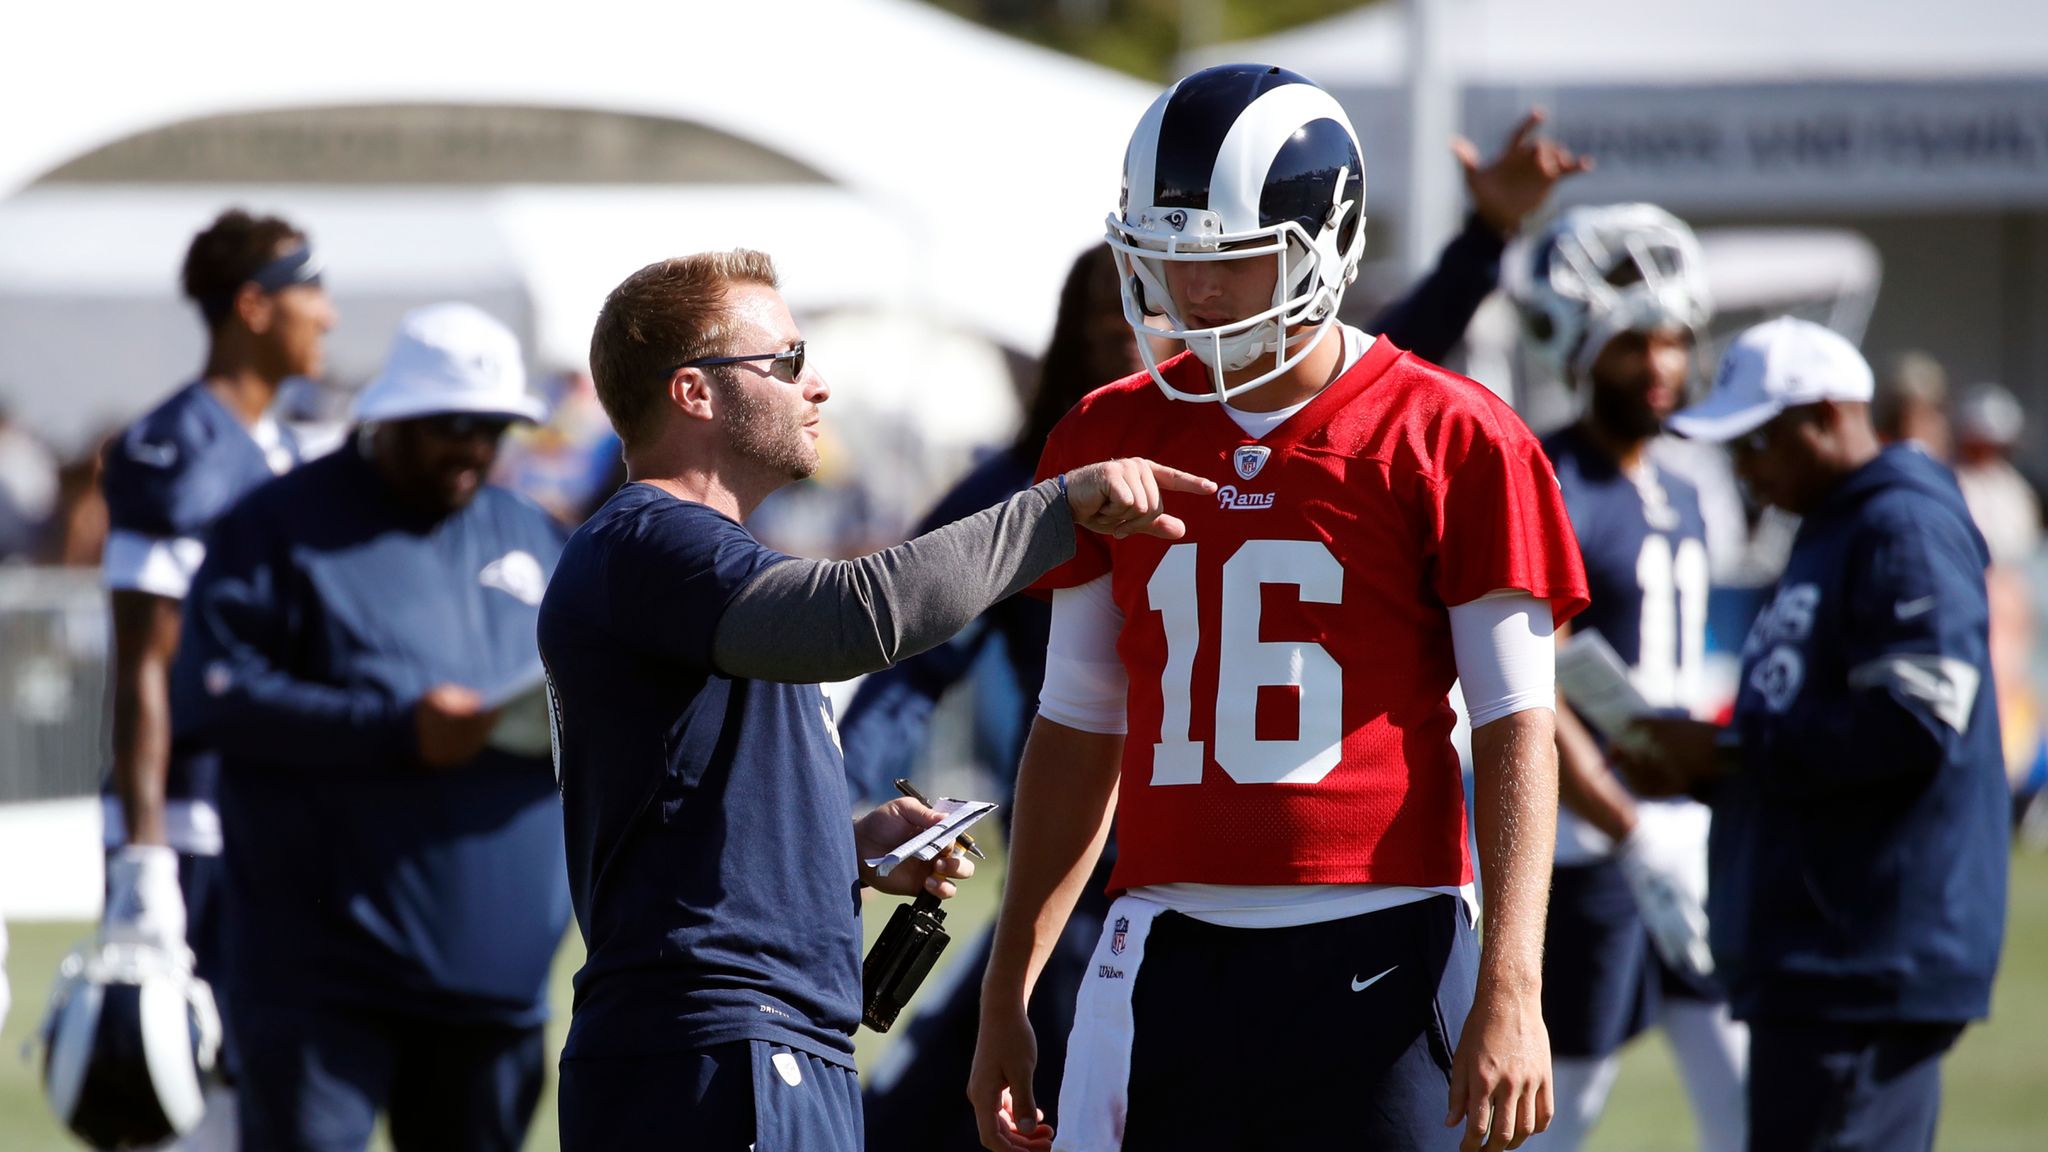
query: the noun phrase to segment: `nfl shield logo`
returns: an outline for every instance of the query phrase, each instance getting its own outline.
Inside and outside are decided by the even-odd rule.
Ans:
[[[1110,950],[1113,955],[1120,955],[1125,949],[1129,923],[1128,918],[1119,916],[1115,922],[1110,944]]]
[[[1262,445],[1248,445],[1237,448],[1233,455],[1233,465],[1240,478],[1247,480],[1254,478],[1262,469],[1270,455],[1270,449]]]

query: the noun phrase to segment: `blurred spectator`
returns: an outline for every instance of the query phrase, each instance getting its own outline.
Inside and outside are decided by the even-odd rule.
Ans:
[[[57,469],[54,508],[44,527],[37,557],[39,563],[67,567],[98,567],[102,563],[109,527],[107,506],[101,491],[105,451],[112,434],[95,437],[88,448],[63,464]]]
[[[1994,565],[2021,565],[2031,560],[2041,542],[2041,511],[2038,496],[2010,459],[2024,425],[2023,409],[2010,391],[1995,383],[1980,383],[1967,390],[1957,404],[1955,426],[1957,478],[1972,515],[1990,547]]]
[[[56,458],[35,436],[13,420],[7,411],[0,408],[0,562],[29,558],[55,505],[58,487]]]
[[[1968,508],[1989,549],[1992,561],[1985,577],[1989,601],[1991,667],[2002,720],[2001,732],[2007,774],[2016,794],[2034,790],[2032,778],[2044,751],[2040,711],[2029,674],[2034,628],[2028,569],[2041,544],[2041,506],[2037,494],[2010,458],[2024,428],[2024,414],[2014,394],[1997,383],[1980,383],[1963,392],[1955,412],[1956,476]]]
[[[1936,459],[1948,461],[1951,451],[1947,375],[1938,361],[1924,352],[1909,351],[1899,356],[1879,381],[1873,401],[1872,419],[1880,438],[1887,442],[1915,442]]]
[[[575,527],[618,486],[607,482],[619,457],[618,446],[587,371],[557,373],[549,383],[544,397],[550,413],[546,423],[512,431],[502,446],[492,480],[530,498],[566,526]]]

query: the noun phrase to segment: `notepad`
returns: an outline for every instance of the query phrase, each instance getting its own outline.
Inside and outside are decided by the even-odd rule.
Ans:
[[[944,817],[941,822],[922,831],[883,856],[864,860],[865,864],[884,877],[897,865],[911,858],[929,861],[946,851],[960,835],[998,807],[997,803],[984,801],[968,801],[939,798],[930,806]]]

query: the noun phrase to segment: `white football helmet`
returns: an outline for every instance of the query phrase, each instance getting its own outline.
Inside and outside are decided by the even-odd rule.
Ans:
[[[1535,351],[1565,380],[1584,380],[1602,349],[1619,333],[1679,325],[1703,340],[1712,309],[1700,247],[1690,227],[1664,210],[1648,203],[1572,207],[1559,214],[1546,228],[1503,260],[1503,283],[1522,316],[1525,336]]]
[[[1107,238],[1118,265],[1125,314],[1149,373],[1170,398],[1192,401],[1222,401],[1260,386],[1297,364],[1333,324],[1344,290],[1356,276],[1364,245],[1364,174],[1358,140],[1339,102],[1303,76],[1275,67],[1238,64],[1210,68],[1185,77],[1160,96],[1141,118],[1126,152],[1121,209],[1107,218]],[[1276,260],[1277,278],[1271,305],[1258,313],[1219,327],[1190,328],[1177,313],[1165,283],[1168,262],[1262,258]],[[1149,337],[1181,340],[1209,369],[1211,388],[1194,392],[1177,389],[1162,376]],[[1271,368],[1233,386],[1224,376],[1247,368],[1270,356]],[[1165,316],[1170,326],[1163,331],[1146,324],[1147,316]],[[1288,328],[1306,324],[1314,327],[1288,338]]]
[[[69,1129],[95,1148],[149,1147],[193,1131],[205,1114],[204,1084],[215,1065],[221,1042],[221,1022],[208,984],[194,974],[188,948],[101,938],[73,950],[63,961],[42,1028],[44,1090],[54,1113]]]

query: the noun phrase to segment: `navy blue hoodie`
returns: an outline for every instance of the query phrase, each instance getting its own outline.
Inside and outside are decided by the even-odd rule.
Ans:
[[[1714,786],[1709,908],[1713,947],[1737,1017],[1841,1021],[1962,1021],[1986,1016],[2003,934],[2008,858],[2007,797],[1987,639],[1986,550],[1949,471],[1912,447],[1892,447],[1841,481],[1804,519],[1776,594],[1747,637],[1734,723],[1741,742],[1741,769]]]

